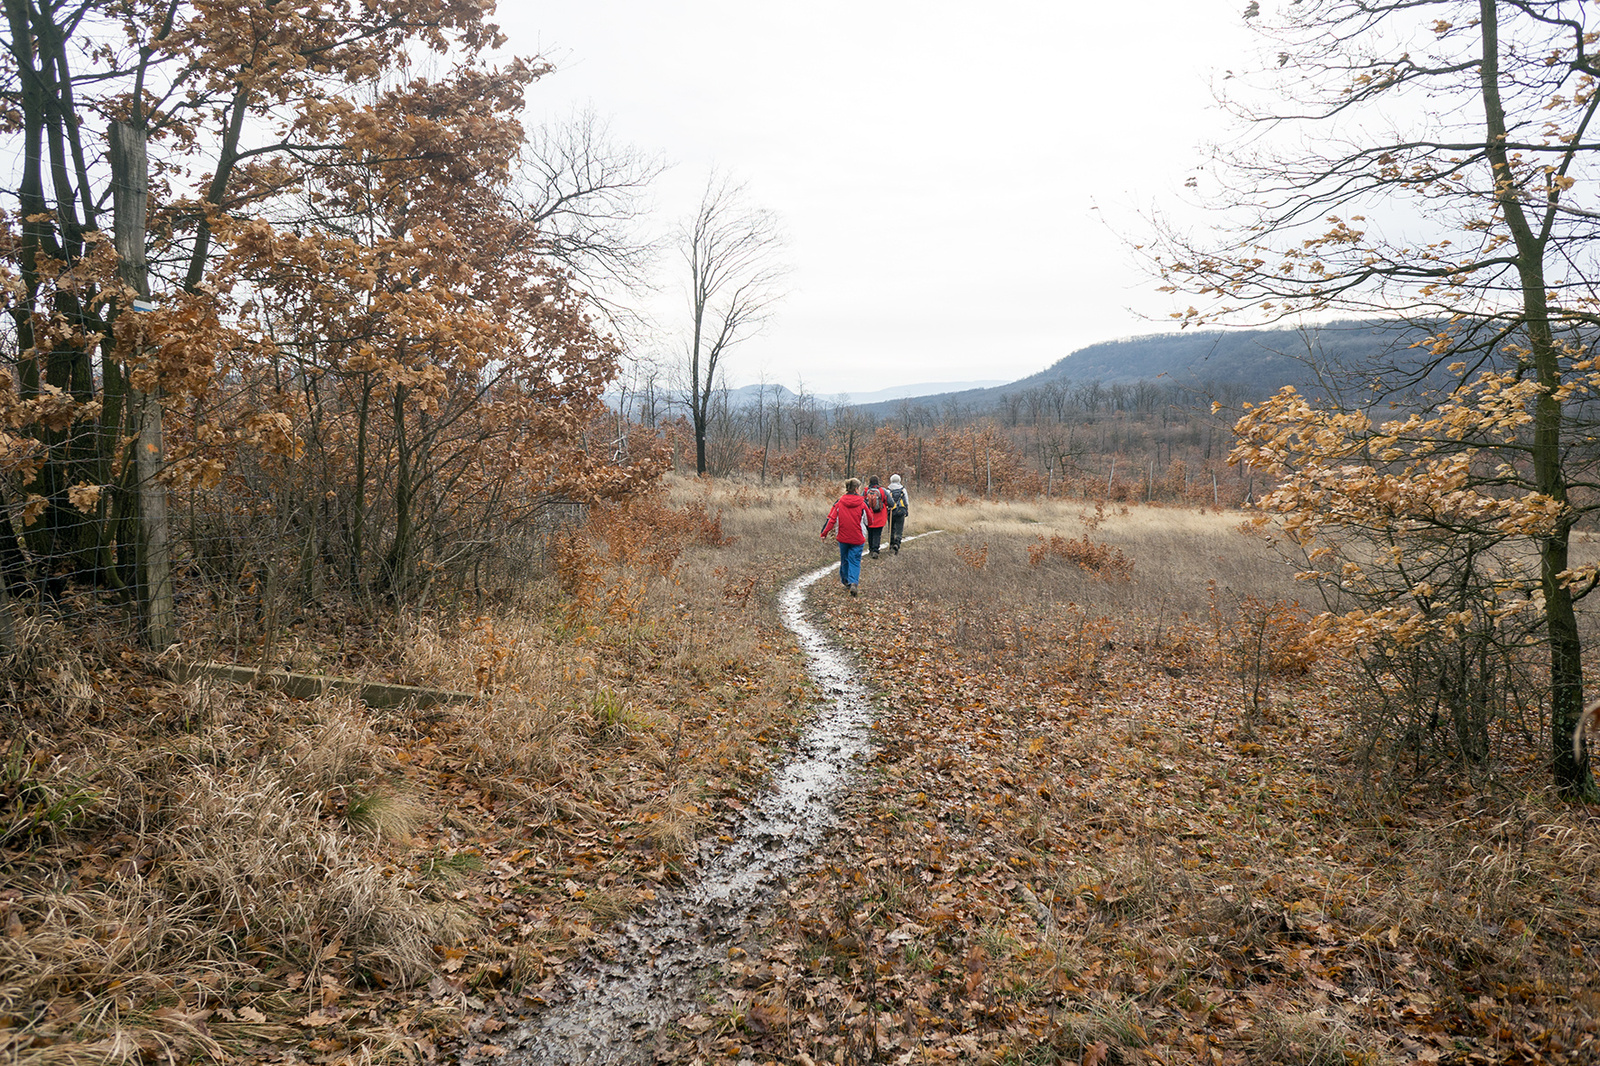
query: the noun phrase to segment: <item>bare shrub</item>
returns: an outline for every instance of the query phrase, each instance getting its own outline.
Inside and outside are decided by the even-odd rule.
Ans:
[[[1353,667],[1362,695],[1350,724],[1350,742],[1376,779],[1422,778],[1437,772],[1454,772],[1485,785],[1497,764],[1493,751],[1498,742],[1542,729],[1542,702],[1545,691],[1538,682],[1540,659],[1535,650],[1496,623],[1455,635],[1384,627],[1352,626],[1347,619],[1325,619],[1318,638]]]
[[[1092,542],[1086,534],[1077,540],[1071,540],[1058,534],[1047,539],[1040,535],[1037,545],[1029,547],[1029,563],[1037,568],[1048,558],[1055,557],[1073,563],[1086,572],[1108,578],[1126,581],[1132,577],[1133,561],[1122,552],[1103,542]]]
[[[1240,680],[1247,699],[1252,723],[1259,723],[1272,678],[1304,676],[1316,661],[1317,654],[1310,616],[1297,602],[1282,600],[1269,602],[1252,595],[1242,597],[1228,610],[1214,600],[1217,594],[1213,583],[1212,621],[1218,643],[1225,651]]]

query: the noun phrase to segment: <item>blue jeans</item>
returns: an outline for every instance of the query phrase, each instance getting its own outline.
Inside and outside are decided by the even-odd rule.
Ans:
[[[839,546],[840,552],[840,579],[842,584],[846,586],[854,586],[859,584],[861,563],[864,545],[860,544],[847,544],[840,541]]]

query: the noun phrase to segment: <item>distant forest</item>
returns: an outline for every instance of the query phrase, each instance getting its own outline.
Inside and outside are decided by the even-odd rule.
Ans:
[[[707,445],[712,474],[746,473],[759,479],[808,480],[896,472],[924,490],[991,495],[1072,494],[1088,498],[1238,504],[1260,490],[1255,472],[1226,462],[1241,404],[1263,400],[1287,384],[1317,396],[1336,384],[1359,387],[1372,366],[1406,362],[1410,346],[1430,333],[1425,326],[1385,322],[1337,322],[1310,329],[1211,330],[1130,338],[1096,344],[1070,354],[1043,371],[1003,386],[857,405],[837,405],[775,386],[723,391],[713,406]],[[688,465],[693,441],[667,402],[640,403],[635,396],[618,418],[665,430],[680,469]]]

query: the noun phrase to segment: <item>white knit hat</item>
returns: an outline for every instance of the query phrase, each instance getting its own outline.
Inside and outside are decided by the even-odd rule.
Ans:
[[[891,475],[889,483],[891,487],[895,487],[901,485],[901,480],[900,475],[896,474]]]

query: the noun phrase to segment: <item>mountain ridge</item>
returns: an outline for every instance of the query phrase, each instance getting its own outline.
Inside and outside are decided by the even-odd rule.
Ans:
[[[1288,384],[1305,391],[1322,391],[1315,367],[1333,365],[1355,369],[1387,354],[1402,353],[1435,329],[1428,324],[1378,319],[1330,322],[1308,327],[1218,329],[1126,337],[1092,344],[1068,354],[1039,372],[1003,385],[972,388],[917,397],[920,406],[931,408],[955,403],[969,410],[980,410],[1024,391],[1068,384],[1132,385],[1151,382],[1168,382],[1204,393],[1210,388],[1229,386],[1265,397]],[[864,413],[888,415],[900,408],[904,399],[853,404]]]

